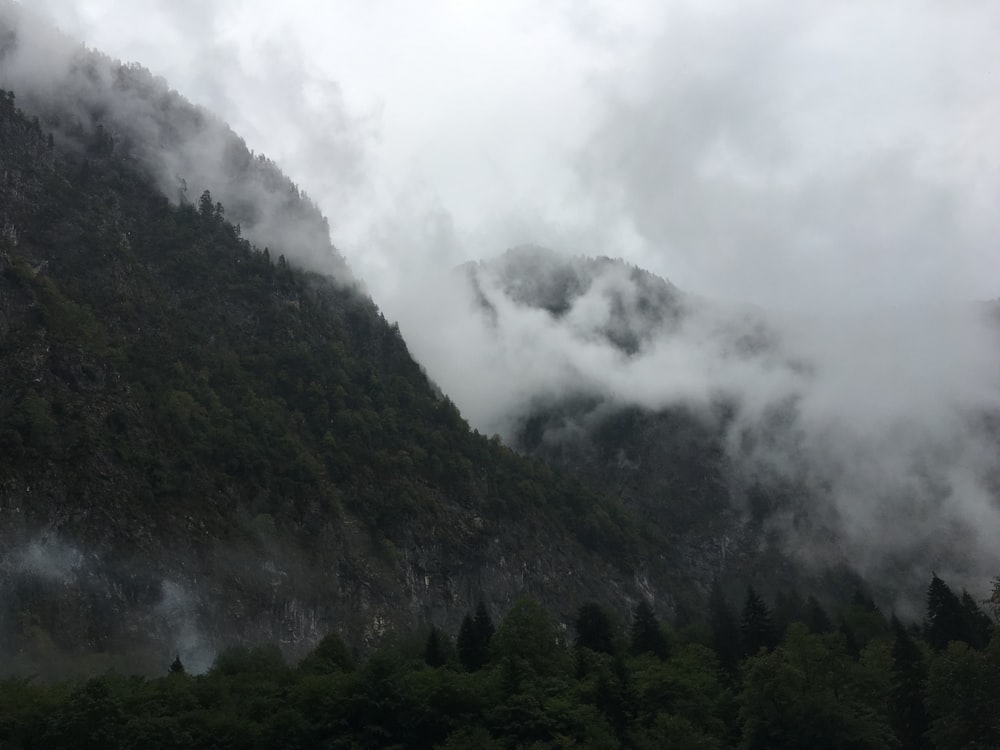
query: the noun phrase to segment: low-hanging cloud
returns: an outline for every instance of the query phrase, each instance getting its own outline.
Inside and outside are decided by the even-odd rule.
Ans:
[[[329,224],[312,201],[267,158],[250,150],[245,142],[211,112],[193,106],[161,80],[135,64],[124,65],[97,52],[88,51],[24,7],[5,1],[0,2],[0,28],[13,33],[5,39],[0,69],[5,86],[14,90],[20,105],[36,115],[64,141],[92,138],[101,129],[113,139],[115,149],[143,163],[167,198],[197,203],[203,191],[209,190],[214,200],[223,202],[229,220],[240,224],[246,235],[261,248],[267,246],[300,265],[347,282],[354,281],[331,243]],[[233,94],[240,91],[266,97],[274,104],[272,117],[257,126],[291,131],[299,118],[311,120],[315,127],[304,131],[312,136],[297,140],[300,147],[324,153],[331,183],[346,192],[363,182],[364,144],[363,129],[347,114],[335,84],[312,76],[302,69],[293,52],[273,50],[258,76],[252,66],[235,65],[230,55],[206,56],[204,64],[232,65]],[[204,22],[211,30],[219,9],[206,11]],[[183,6],[177,6],[178,19],[188,18]],[[286,93],[308,89],[308,96]]]
[[[987,305],[903,306],[867,314],[830,310],[821,315],[776,313],[757,308],[724,305],[689,296],[617,262],[557,257],[539,250],[519,250],[491,263],[468,267],[414,291],[400,326],[413,352],[477,428],[513,439],[521,422],[539,409],[579,396],[602,400],[603,410],[636,406],[653,411],[684,407],[711,416],[714,404],[731,404],[733,418],[721,425],[733,485],[799,488],[802,497],[767,520],[801,562],[823,565],[846,563],[866,576],[907,587],[925,582],[928,564],[975,588],[1000,571],[995,539],[1000,530],[997,418],[1000,413],[1000,339],[995,310]],[[672,296],[673,308],[649,325],[649,310],[641,303],[651,287]],[[553,311],[545,289],[570,290],[570,304]],[[623,326],[638,344],[631,352],[621,344]]]

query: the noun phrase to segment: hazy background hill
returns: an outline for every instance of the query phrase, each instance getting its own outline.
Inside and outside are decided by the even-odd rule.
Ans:
[[[425,290],[414,290],[402,329],[419,360],[480,430],[501,432],[516,447],[570,471],[616,497],[685,547],[714,550],[714,564],[700,572],[702,582],[733,564],[750,579],[768,575],[811,578],[849,569],[875,586],[885,604],[906,611],[918,606],[928,566],[947,571],[972,589],[982,588],[1000,562],[991,540],[1000,518],[997,430],[1000,350],[994,307],[980,304],[888,307],[861,316],[835,310],[824,316],[781,314],[763,308],[734,306],[685,294],[670,283],[617,260],[564,256],[536,247],[520,247],[489,261],[465,266]]]

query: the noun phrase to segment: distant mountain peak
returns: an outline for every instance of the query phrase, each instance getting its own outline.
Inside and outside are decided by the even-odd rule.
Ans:
[[[626,354],[633,354],[658,336],[678,325],[685,312],[684,294],[668,281],[616,258],[564,255],[542,246],[520,245],[509,249],[494,259],[465,265],[464,269],[484,309],[496,314],[491,295],[500,294],[517,305],[544,310],[557,319],[572,319],[581,335],[596,335],[605,338]]]

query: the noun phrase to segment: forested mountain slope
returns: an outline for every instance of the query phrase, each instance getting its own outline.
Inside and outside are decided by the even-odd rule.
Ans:
[[[477,426],[501,431],[514,447],[573,474],[614,497],[668,537],[684,562],[685,575],[707,589],[718,576],[734,594],[748,584],[766,587],[769,595],[789,586],[843,597],[862,578],[885,606],[911,612],[930,569],[945,570],[971,588],[983,586],[999,565],[991,530],[1000,520],[997,360],[1000,332],[987,304],[876,310],[859,317],[837,308],[806,315],[730,305],[689,295],[661,278],[619,260],[568,256],[526,245],[487,261],[462,266],[433,297],[421,300],[443,324],[431,339],[416,327],[403,327],[413,351]],[[489,382],[499,395],[489,401],[466,382]],[[455,350],[469,352],[461,361],[448,357]]]
[[[279,641],[298,653],[329,631],[345,631],[362,646],[383,632],[421,619],[451,627],[481,599],[497,611],[525,591],[565,614],[592,598],[622,610],[649,593],[666,612],[684,584],[670,579],[667,545],[617,502],[471,431],[452,403],[436,390],[410,356],[398,332],[347,278],[317,275],[286,262],[284,245],[254,246],[227,217],[257,213],[256,236],[280,238],[316,213],[297,193],[287,193],[276,232],[252,202],[232,210],[207,190],[193,200],[169,201],[147,151],[113,105],[76,113],[75,100],[33,91],[5,92],[0,107],[0,502],[4,551],[0,564],[0,646],[17,664],[66,669],[66,654],[132,654],[132,667],[179,650],[191,667],[206,666],[218,645],[239,641]],[[136,96],[165,133],[205,116],[157,86]],[[237,178],[247,196],[265,195],[277,169],[260,159]],[[17,40],[9,27],[2,36],[4,55],[16,54]],[[80,65],[111,63],[79,50]],[[112,66],[124,80],[148,75]]]

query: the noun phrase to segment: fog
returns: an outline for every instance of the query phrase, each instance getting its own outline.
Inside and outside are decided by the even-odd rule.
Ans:
[[[782,476],[814,487],[812,525],[778,517],[790,548],[804,560],[847,559],[863,573],[929,576],[929,570],[896,571],[932,538],[953,548],[936,572],[981,589],[1000,569],[996,434],[990,420],[1000,405],[1000,347],[981,301],[999,296],[1000,168],[1000,99],[992,76],[1000,40],[1000,6],[980,0],[948,5],[928,0],[817,3],[782,0],[646,3],[441,3],[431,8],[390,1],[369,6],[303,2],[127,3],[122,0],[42,0],[33,6],[73,35],[120,58],[140,60],[196,102],[213,110],[302,185],[329,219],[334,242],[390,319],[397,319],[412,352],[477,429],[506,435],[532,405],[576,392],[655,409],[733,398],[740,406],[726,438],[733,466],[747,476]],[[544,245],[563,255],[618,256],[675,283],[686,309],[678,324],[648,331],[637,353],[625,354],[602,336],[614,294],[629,296],[632,281],[619,266],[602,269],[561,318],[516,300],[486,267],[477,293],[453,267],[525,243]],[[185,163],[165,165],[163,175],[194,171],[200,184],[213,182],[215,142],[208,140]],[[830,526],[836,529],[836,550],[824,545]]]
[[[33,114],[40,114],[61,144],[75,150],[93,149],[96,135],[104,131],[121,158],[135,160],[151,175],[164,195],[173,201],[197,205],[204,191],[210,192],[214,202],[222,202],[228,219],[241,227],[249,239],[261,248],[271,246],[306,268],[351,284],[355,281],[331,243],[328,223],[312,200],[263,154],[257,154],[208,108],[195,109],[163,80],[134,64],[125,65],[99,51],[95,54],[59,31],[33,11],[5,1],[0,3],[0,24],[17,32],[4,42],[0,70],[4,85],[15,92],[18,104]],[[354,150],[344,147],[344,184],[350,182]],[[330,159],[337,158],[333,148],[324,148]]]
[[[802,495],[791,508],[767,521],[800,561],[821,566],[837,562],[908,592],[925,584],[930,568],[978,592],[1000,567],[995,541],[1000,529],[998,430],[1000,411],[1000,334],[995,307],[972,304],[904,305],[866,313],[832,310],[812,315],[717,303],[665,286],[680,301],[679,317],[648,328],[638,321],[640,348],[626,353],[607,336],[624,320],[637,321],[644,291],[624,265],[554,257],[539,264],[516,253],[474,269],[475,283],[464,273],[449,274],[412,293],[402,329],[412,349],[476,427],[514,439],[519,424],[537,409],[580,395],[598,397],[612,407],[637,405],[654,411],[683,406],[708,415],[716,403],[734,404],[735,418],[724,426],[728,460],[735,484],[801,488]],[[560,267],[577,268],[584,289],[559,316],[528,302],[507,282],[511,277],[536,281]],[[567,426],[545,438],[559,441]]]

